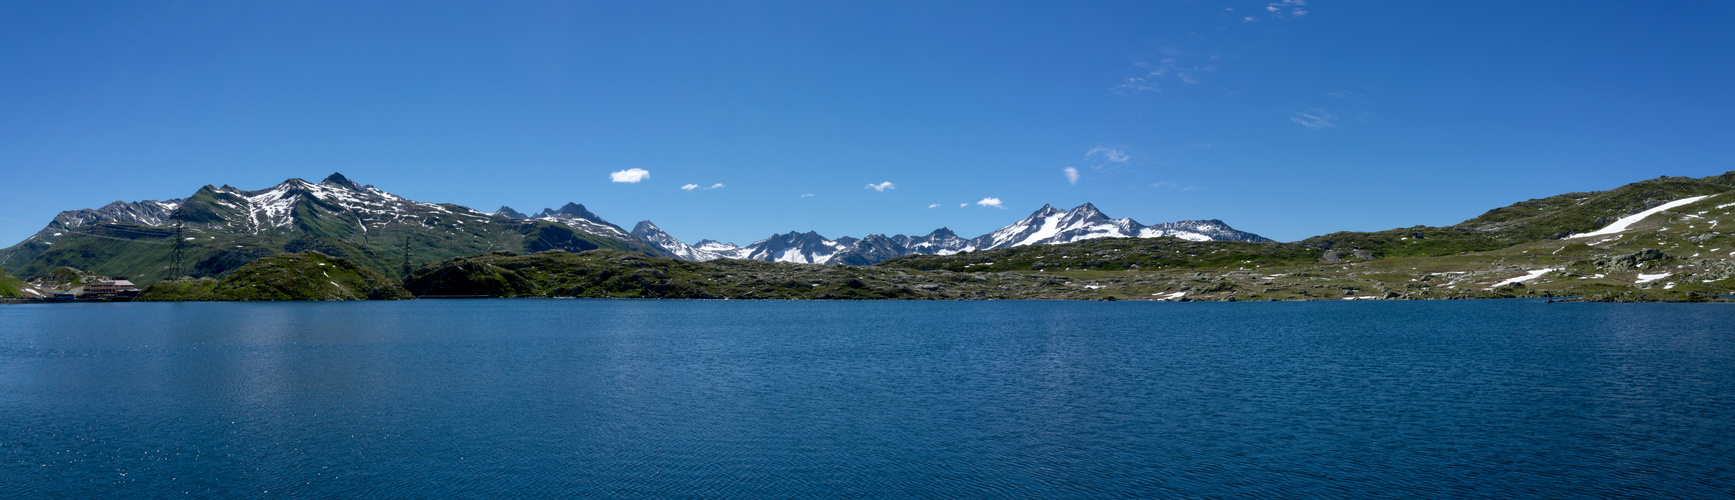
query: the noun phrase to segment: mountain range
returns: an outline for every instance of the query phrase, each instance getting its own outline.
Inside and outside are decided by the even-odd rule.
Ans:
[[[778,234],[743,247],[704,239],[695,245],[688,245],[669,235],[649,221],[639,222],[631,233],[677,258],[693,261],[705,261],[723,258],[747,259],[780,262],[853,265],[868,265],[907,255],[948,255],[965,252],[1031,245],[1062,244],[1097,238],[1143,238],[1169,236],[1194,241],[1230,241],[1267,242],[1272,240],[1250,233],[1236,230],[1219,220],[1190,220],[1145,226],[1129,218],[1111,219],[1089,202],[1069,210],[1062,210],[1046,205],[1022,220],[978,237],[966,239],[943,227],[921,236],[872,234],[862,238],[846,237],[830,240],[814,232]]]
[[[115,202],[103,207],[61,212],[42,230],[16,245],[0,250],[0,266],[21,276],[42,276],[59,267],[72,267],[111,276],[126,276],[141,283],[179,276],[220,276],[258,258],[279,253],[313,250],[353,260],[365,267],[394,277],[407,274],[406,268],[438,260],[493,251],[532,252],[547,250],[581,251],[602,248],[662,255],[661,251],[614,227],[614,234],[582,224],[583,207],[537,220],[521,220],[493,215],[457,205],[413,201],[333,174],[317,184],[293,178],[261,191],[206,185],[187,197],[161,201]]]
[[[1145,226],[1129,218],[1111,219],[1089,203],[1065,211],[1046,205],[1025,219],[969,240],[944,227],[918,237],[904,235],[826,238],[813,231],[778,234],[744,246],[705,239],[688,245],[645,220],[628,231],[574,202],[528,215],[506,206],[488,214],[463,206],[410,200],[334,173],[317,184],[294,178],[260,191],[207,185],[185,198],[112,203],[99,208],[61,212],[40,232],[0,252],[0,266],[23,276],[40,276],[64,266],[146,282],[180,276],[220,276],[260,257],[312,249],[348,259],[389,276],[402,276],[416,265],[448,258],[494,252],[580,251],[603,248],[695,261],[734,259],[841,265],[868,265],[907,255],[943,255],[1028,245],[1058,244],[1098,238],[1174,237],[1190,240],[1271,241],[1215,220],[1174,222]]]

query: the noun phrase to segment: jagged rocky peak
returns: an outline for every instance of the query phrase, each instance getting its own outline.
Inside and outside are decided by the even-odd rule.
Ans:
[[[557,210],[546,208],[540,213],[536,215],[537,218],[564,215],[601,223],[601,218],[587,209],[581,204],[569,202]]]
[[[365,189],[344,176],[340,173],[334,172],[323,180],[320,184],[328,186],[345,188],[358,191]]]
[[[513,219],[529,219],[529,216],[515,210],[508,206],[503,205],[493,214],[498,215]]]
[[[635,234],[656,232],[661,233],[662,231],[655,224],[648,220],[644,220],[637,223],[634,227],[632,231]]]
[[[629,242],[639,242],[641,238],[636,237],[626,230],[607,221],[590,211],[580,204],[570,202],[558,209],[546,208],[540,212],[526,218],[535,219],[547,219],[583,232]]]

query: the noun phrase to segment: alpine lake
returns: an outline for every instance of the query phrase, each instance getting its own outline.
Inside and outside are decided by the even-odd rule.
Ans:
[[[0,498],[210,497],[361,498],[436,497],[799,498],[1726,498],[1735,488],[1735,304],[1547,303],[1542,300],[1249,302],[919,301],[757,301],[482,299],[352,302],[32,304],[0,307]]]

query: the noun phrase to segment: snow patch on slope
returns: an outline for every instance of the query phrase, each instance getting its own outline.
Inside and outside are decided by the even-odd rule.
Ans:
[[[1670,202],[1630,216],[1622,218],[1603,228],[1592,232],[1572,235],[1566,238],[1571,239],[1607,235],[1618,233],[1628,230],[1630,226],[1658,213],[1702,200],[1710,196],[1706,195],[1686,198]]]

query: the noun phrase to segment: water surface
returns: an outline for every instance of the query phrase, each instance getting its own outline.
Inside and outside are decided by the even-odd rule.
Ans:
[[[60,304],[0,306],[0,497],[233,496],[939,497],[1586,497],[1713,498],[1735,490],[1735,308],[1720,304],[1549,304],[1527,301],[1233,303],[957,302],[808,302],[500,299],[489,300],[327,303]]]

